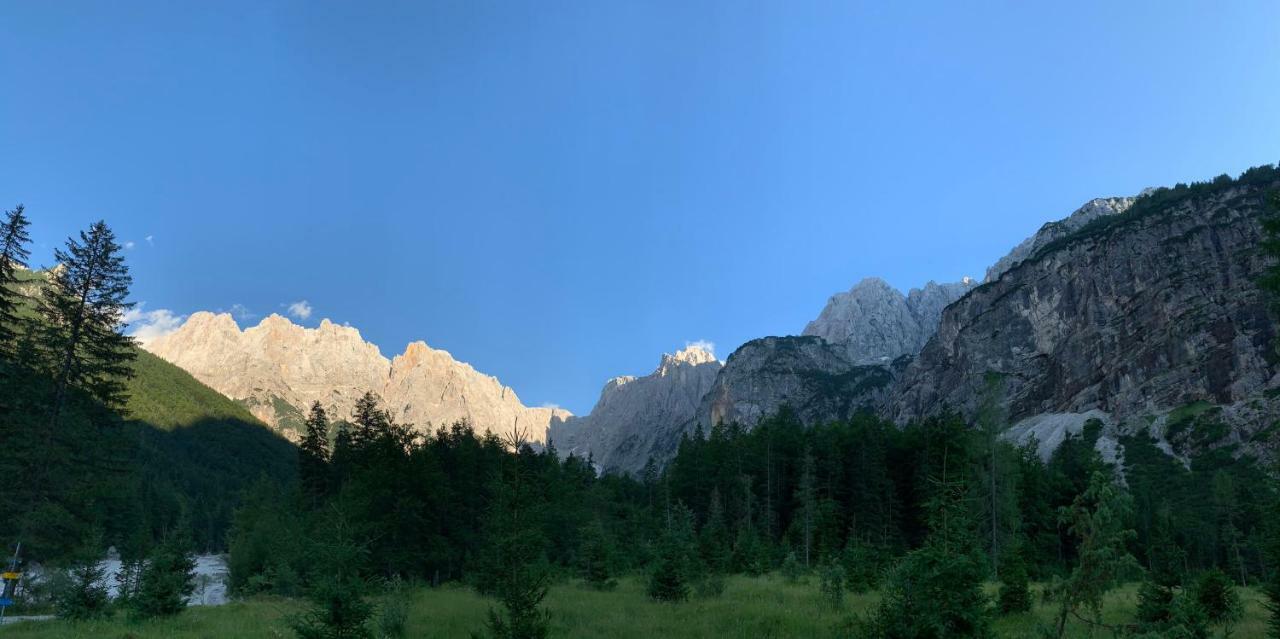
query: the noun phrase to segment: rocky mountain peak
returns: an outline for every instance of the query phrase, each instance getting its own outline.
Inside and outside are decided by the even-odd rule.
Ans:
[[[420,340],[409,344],[402,354],[389,361],[354,328],[323,320],[317,328],[307,328],[275,313],[242,332],[230,314],[193,313],[177,331],[146,344],[147,350],[181,367],[212,388],[246,406],[255,416],[293,438],[301,431],[303,416],[313,402],[320,401],[335,420],[349,417],[358,398],[368,391],[379,395],[395,419],[426,429],[468,419],[477,430],[507,433],[517,423],[533,441],[545,441],[545,431],[552,418],[567,419],[571,414],[560,409],[523,407],[513,390],[442,350],[433,349]]]
[[[974,284],[970,277],[961,282],[941,284],[931,281],[919,289],[912,289],[907,296],[878,277],[868,277],[855,284],[849,291],[833,295],[818,317],[805,327],[803,335],[820,337],[832,344],[844,347],[847,356],[852,362],[862,364],[888,362],[901,356],[917,353],[935,330],[943,308],[966,293]]]
[[[1041,248],[1055,240],[1063,238],[1097,219],[1122,213],[1128,210],[1136,200],[1136,197],[1110,197],[1092,199],[1065,218],[1044,224],[1034,235],[1025,239],[986,271],[985,281],[992,282],[1019,263],[1032,256]],[[1144,189],[1143,194],[1149,193],[1152,189]]]
[[[655,373],[665,375],[682,365],[695,366],[718,361],[712,352],[703,346],[694,344],[678,351],[674,354],[663,354],[658,368]]]

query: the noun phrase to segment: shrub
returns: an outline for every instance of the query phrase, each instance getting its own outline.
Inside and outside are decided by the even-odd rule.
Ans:
[[[1205,617],[1211,624],[1228,626],[1232,625],[1240,619],[1243,613],[1243,604],[1234,584],[1226,574],[1217,569],[1211,569],[1199,575],[1188,593],[1193,601],[1203,610]]]
[[[844,609],[844,590],[846,575],[842,566],[837,562],[833,560],[820,571],[820,592],[825,603],[833,610]]]
[[[799,562],[794,552],[789,552],[786,557],[781,567],[781,571],[787,583],[794,584],[801,582],[804,578],[805,574],[804,566]]]
[[[403,581],[397,576],[390,580],[387,585],[387,592],[379,612],[377,624],[380,637],[388,639],[397,639],[404,636],[410,607],[409,592]]]

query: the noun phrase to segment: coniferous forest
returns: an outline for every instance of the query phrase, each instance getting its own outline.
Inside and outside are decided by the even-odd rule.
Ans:
[[[900,426],[868,414],[808,429],[786,408],[750,429],[731,423],[687,434],[669,464],[650,463],[639,476],[599,474],[592,461],[529,442],[519,431],[504,439],[463,422],[425,433],[397,422],[370,392],[351,415],[329,415],[318,403],[311,408],[300,443],[291,444],[186,375],[138,349],[121,329],[132,280],[111,228],[100,222],[65,242],[51,271],[27,271],[29,217],[21,205],[7,212],[0,238],[1,467],[9,483],[0,495],[6,543],[23,543],[23,559],[65,572],[46,600],[57,615],[73,619],[144,619],[182,616],[195,552],[226,552],[231,593],[245,601],[287,601],[292,611],[280,621],[300,638],[403,635],[416,601],[468,591],[484,602],[470,629],[482,637],[548,637],[564,627],[548,602],[553,589],[575,588],[603,600],[639,597],[665,611],[731,597],[735,588],[812,592],[811,605],[839,619],[827,629],[837,637],[985,637],[1008,632],[1011,617],[1025,636],[1207,637],[1228,634],[1244,622],[1280,638],[1280,501],[1274,468],[1225,446],[1204,451],[1182,463],[1144,434],[1124,437],[1122,462],[1106,460],[1096,445],[1102,424],[1092,422],[1043,457],[1034,441],[1021,447],[1003,440],[1002,378],[987,376],[982,407],[974,421],[950,414]],[[112,546],[129,570],[116,601],[106,599],[95,564]],[[1271,218],[1267,250],[1280,257],[1280,223]],[[1262,285],[1280,294],[1275,270]],[[1117,596],[1128,602],[1123,615],[1115,613]],[[1189,412],[1185,428],[1202,428]]]

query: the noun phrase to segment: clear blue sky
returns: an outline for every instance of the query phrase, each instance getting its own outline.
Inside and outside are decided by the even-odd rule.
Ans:
[[[0,0],[0,204],[27,204],[42,265],[51,262],[48,246],[101,217],[131,242],[135,300],[180,314],[239,306],[259,316],[307,299],[313,315],[353,324],[390,357],[421,338],[513,386],[526,404],[557,403],[584,414],[609,376],[652,371],[660,354],[695,340],[714,341],[722,358],[750,337],[799,332],[833,294],[872,274],[902,288],[974,275],[1049,219],[1064,216],[1087,199],[1213,176],[1280,160],[1280,4],[1275,2],[919,3],[723,2],[51,2]]]

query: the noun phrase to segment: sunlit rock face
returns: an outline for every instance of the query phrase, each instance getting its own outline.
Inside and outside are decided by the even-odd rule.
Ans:
[[[258,417],[291,438],[299,435],[305,413],[316,400],[328,410],[332,419],[349,418],[357,399],[370,390],[379,396],[394,417],[423,431],[467,419],[479,430],[508,435],[518,425],[534,442],[543,442],[552,417],[569,417],[567,410],[523,407],[515,393],[492,376],[485,375],[441,350],[429,348],[423,341],[410,344],[404,353],[389,361],[355,329],[323,320],[317,328],[305,328],[275,314],[253,327],[241,330],[229,314],[193,313],[177,331],[150,341],[145,348],[180,367],[219,392],[246,405]]]

